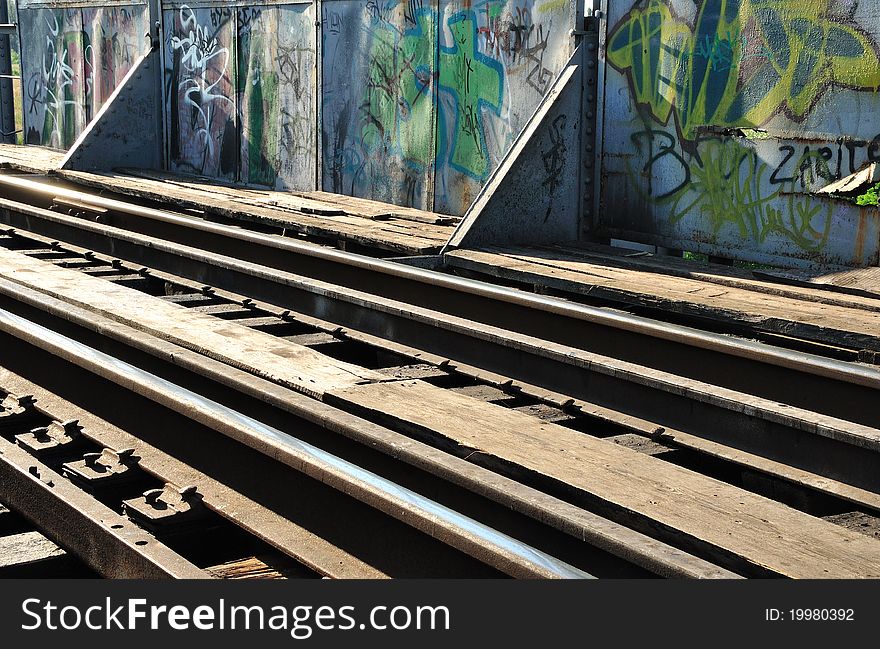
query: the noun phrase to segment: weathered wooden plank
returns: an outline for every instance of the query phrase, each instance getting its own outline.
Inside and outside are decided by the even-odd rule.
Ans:
[[[31,531],[0,537],[0,571],[6,569],[44,562],[65,556],[65,551],[37,531]]]
[[[343,206],[352,213],[356,213],[368,218],[387,216],[398,219],[411,220],[426,223],[433,223],[441,225],[448,225],[455,224],[461,221],[461,217],[422,210],[416,208],[393,205],[359,197],[348,196],[320,191],[306,192],[305,195],[316,199]]]
[[[184,210],[194,209],[203,210],[241,221],[250,221],[312,236],[352,241],[371,247],[377,247],[407,254],[430,254],[438,252],[453,231],[450,226],[414,222],[410,220],[379,221],[343,213],[331,216],[323,216],[316,213],[284,209],[264,196],[260,201],[254,197],[265,193],[239,189],[228,189],[221,185],[194,185],[185,187],[159,180],[152,180],[112,173],[101,174],[61,171],[57,174],[79,184],[165,203]],[[266,196],[279,193],[265,192]]]
[[[240,200],[244,198],[273,206],[282,201],[284,206],[297,211],[321,215],[330,215],[345,214],[343,210],[323,202],[306,198],[299,194],[288,194],[265,189],[260,190],[246,187],[236,186],[229,183],[218,182],[214,179],[203,179],[196,177],[191,178],[177,174],[140,169],[119,169],[120,173],[193,191],[206,191],[235,200]]]
[[[880,540],[880,518],[863,512],[854,511],[824,517],[824,519],[846,528],[871,537]]]
[[[754,269],[749,269],[664,255],[656,255],[591,243],[579,243],[574,245],[537,246],[533,249],[554,253],[563,259],[568,256],[578,259],[592,260],[602,265],[608,265],[660,273],[746,289],[761,293],[872,311],[880,311],[880,282],[874,282],[875,295],[871,293],[865,283],[858,287],[865,290],[842,291],[843,286],[831,282],[832,278],[853,276],[869,280],[878,277],[876,268],[858,269],[837,273],[811,273],[807,271]],[[805,278],[815,278],[816,282],[808,282]],[[792,281],[798,277],[802,281]]]
[[[149,180],[167,183],[193,191],[207,191],[218,194],[236,202],[244,200],[253,201],[265,206],[283,208],[292,211],[325,216],[345,215],[374,220],[391,219],[438,225],[453,225],[460,221],[460,217],[449,216],[415,208],[403,207],[361,198],[322,192],[286,192],[248,187],[224,182],[218,182],[214,179],[138,169],[119,169],[119,173]]]
[[[263,560],[257,557],[250,557],[224,563],[206,568],[206,571],[218,578],[234,580],[243,579],[286,579],[285,575],[280,571],[267,565]]]
[[[353,385],[366,381],[387,380],[383,375],[354,365],[333,359],[311,349],[235,323],[198,312],[125,287],[9,251],[0,251],[0,277],[88,309],[127,325],[307,394],[320,398],[328,388]]]
[[[625,303],[724,322],[732,325],[812,340],[850,348],[880,350],[880,312],[846,307],[767,294],[758,294],[751,290],[682,277],[599,264],[587,259],[560,258],[558,254],[527,249],[513,249],[506,251],[455,251],[447,255],[450,264],[499,277]]]
[[[66,154],[66,152],[39,146],[6,144],[0,144],[0,168],[7,168],[28,173],[45,174],[60,167],[60,165]]]
[[[688,449],[723,460],[777,479],[798,485],[872,508],[880,509],[880,494],[856,487],[786,464],[690,434],[680,430],[664,427],[662,437],[676,447]],[[594,404],[578,400],[573,405],[584,415],[594,418],[598,421],[631,430],[645,438],[653,437],[658,427],[656,423]]]
[[[876,267],[859,268],[833,272],[822,271],[774,270],[761,271],[756,274],[762,277],[791,283],[801,286],[807,286],[813,289],[822,288],[848,294],[865,296],[877,301],[880,297],[880,268]]]
[[[157,182],[160,187],[179,188],[178,195],[184,201],[190,194],[206,199],[203,204],[214,210],[221,207],[234,208],[246,215],[258,209],[256,213],[266,218],[282,219],[276,224],[284,226],[287,219],[303,217],[332,217],[332,223],[346,223],[361,227],[421,236],[438,230],[409,222],[417,219],[395,219],[389,208],[397,208],[392,205],[384,205],[383,214],[393,221],[389,223],[369,224],[364,220],[375,220],[376,214],[363,214],[347,205],[346,197],[341,197],[332,203],[322,200],[313,200],[305,193],[291,193],[235,187],[225,184],[210,184],[206,182],[188,182],[181,176],[157,172],[139,172],[136,177],[126,176],[124,182],[143,191],[155,193]],[[435,225],[436,218],[425,218],[420,222]],[[440,232],[449,233],[449,228],[442,228]],[[125,170],[133,174],[136,170]],[[138,179],[144,179],[142,183],[138,184]]]
[[[661,530],[672,530],[683,539],[698,539],[728,555],[785,576],[802,577],[880,577],[880,543],[757,495],[641,453],[556,425],[542,422],[523,413],[488,404],[416,380],[356,386],[327,393],[326,401],[378,421],[391,421],[418,434],[458,445],[463,452],[498,458],[502,463],[567,484],[601,502],[611,511]]]

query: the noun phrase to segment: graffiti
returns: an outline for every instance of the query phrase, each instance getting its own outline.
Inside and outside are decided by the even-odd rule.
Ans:
[[[86,94],[86,121],[90,120],[107,100],[125,75],[130,70],[144,46],[141,36],[140,13],[136,14],[124,6],[115,11],[108,11],[95,8],[83,9],[83,30]]]
[[[342,17],[340,13],[335,11],[327,10],[325,23],[328,34],[339,34],[342,26]],[[378,8],[376,5],[376,12],[375,17],[378,17]],[[371,0],[371,3],[375,4],[373,0]]]
[[[321,101],[324,186],[327,190],[458,214],[465,211],[535,109],[554,76],[568,58],[572,40],[550,25],[566,20],[567,5],[545,11],[540,17],[531,3],[512,0],[479,0],[473,3],[439,3],[422,0],[367,1],[361,4],[322,5],[324,33]]]
[[[567,149],[563,132],[566,126],[567,120],[567,115],[558,115],[551,124],[550,133],[551,148],[546,151],[542,151],[542,160],[546,176],[541,184],[546,187],[550,195],[554,194],[560,183],[560,179],[565,167],[566,160],[565,156]]]
[[[226,25],[233,17],[233,9],[229,7],[222,7],[219,6],[215,7],[210,7],[209,14],[211,27],[216,30]]]
[[[567,151],[565,131],[567,123],[567,117],[564,113],[556,117],[550,124],[549,136],[551,145],[549,149],[542,152],[541,157],[545,174],[542,184],[547,190],[550,199],[546,211],[544,220],[546,224],[553,212],[553,207],[556,191],[561,183],[566,164],[566,155]]]
[[[239,36],[245,35],[249,33],[252,27],[255,27],[259,21],[263,10],[259,7],[241,7],[237,9],[236,18],[236,24],[237,32]]]
[[[760,44],[757,49],[751,48],[747,38],[737,27],[729,30],[725,33],[717,33],[711,36],[707,34],[701,39],[695,39],[692,52],[685,51],[680,54],[686,59],[690,57],[706,60],[712,71],[722,71],[731,69],[752,59],[763,59],[772,62],[772,53],[765,45]]]
[[[201,24],[195,10],[183,4],[179,10],[174,28],[170,38],[170,49],[176,73],[172,82],[177,84],[172,96],[172,119],[176,121],[184,120],[193,138],[186,137],[184,143],[177,141],[177,149],[184,144],[188,150],[185,156],[178,150],[177,157],[198,173],[212,172],[219,169],[228,173],[234,165],[229,158],[234,143],[226,131],[235,132],[227,127],[234,104],[227,92],[231,54],[229,48],[221,43],[219,36],[229,22],[214,24],[227,14],[216,8],[202,15],[211,19]]]
[[[793,146],[784,145],[779,148],[784,160],[776,167],[763,160],[755,148],[743,143],[739,137],[700,136],[692,150],[682,150],[675,137],[665,131],[653,129],[648,124],[643,130],[633,133],[631,139],[644,162],[640,169],[628,168],[635,187],[643,187],[635,178],[647,178],[645,200],[667,211],[671,225],[697,214],[715,235],[731,226],[739,237],[762,243],[772,234],[784,237],[803,250],[821,250],[830,235],[832,206],[809,195],[795,193],[799,183],[808,190],[815,185],[818,177],[831,177],[826,152],[807,149],[795,159]],[[797,172],[782,178],[779,171],[790,164]],[[656,186],[656,178],[663,178],[663,186]]]
[[[317,160],[315,126],[316,115],[314,90],[316,73],[314,4],[290,5],[182,8],[165,12],[166,52],[167,113],[172,169],[268,187],[301,191],[314,190]]]
[[[58,11],[42,17],[43,37],[41,41],[40,66],[28,74],[25,88],[27,103],[26,118],[29,124],[37,124],[42,118],[42,128],[38,129],[32,126],[28,129],[27,142],[65,148],[71,145],[78,134],[77,124],[84,122],[85,111],[84,96],[81,90],[84,79],[84,71],[81,67],[81,30],[67,28],[65,12]]]
[[[416,26],[419,24],[418,17],[424,10],[422,0],[411,0],[404,6],[404,16],[405,24],[409,26]]]
[[[547,38],[543,32],[542,26],[539,25],[535,44],[527,48],[526,53],[526,57],[531,66],[527,78],[528,84],[541,95],[543,96],[546,92],[552,79],[552,72],[544,66],[544,54],[547,48]]]
[[[141,6],[90,7],[67,7],[66,9],[19,7],[22,55],[23,110],[27,143],[65,149],[71,146],[90,120],[98,111],[146,47],[146,41],[142,38],[145,8]]]
[[[832,0],[701,0],[694,26],[676,16],[664,0],[650,0],[638,4],[614,26],[608,40],[608,62],[628,77],[633,98],[660,124],[666,124],[672,115],[684,143],[694,141],[701,126],[755,127],[764,125],[780,112],[796,122],[804,119],[819,99],[832,87],[875,91],[880,85],[880,60],[875,42],[847,15],[836,15]]]
[[[361,108],[362,116],[361,141],[368,156],[375,151],[393,149],[404,161],[422,168],[431,162],[433,154],[433,133],[430,127],[432,106],[431,88],[433,81],[433,35],[434,13],[424,9],[415,16],[415,25],[402,31],[390,22],[381,22],[373,32],[369,54],[369,75]]]
[[[311,115],[302,111],[292,110],[281,108],[281,129],[280,148],[283,158],[289,158],[299,155],[307,155],[312,153],[314,144],[313,127],[313,120]]]
[[[545,67],[543,58],[547,49],[549,34],[552,28],[552,20],[548,25],[546,31],[544,24],[535,24],[530,10],[523,7],[516,7],[512,13],[502,12],[503,5],[489,2],[484,7],[484,23],[477,29],[485,51],[508,67],[508,73],[513,72],[518,65],[528,65],[527,83],[541,95],[545,93],[553,75],[552,71]]]
[[[100,108],[135,61],[144,45],[136,39],[143,9],[125,6],[108,8],[95,7],[59,9],[21,9],[23,95],[26,142],[65,149],[72,145],[90,119]]]
[[[261,9],[241,7],[237,11],[236,17],[237,37],[237,62],[234,82],[240,132],[239,177],[242,181],[261,185],[274,186],[278,167],[279,128],[281,124],[279,93],[280,89],[280,79],[279,68],[273,64],[271,37],[266,28],[271,29],[271,22],[263,21]],[[290,129],[290,118],[288,114],[288,126]],[[296,72],[289,69],[288,74]]]
[[[424,9],[415,15],[416,25],[403,32],[388,22],[374,31],[370,53],[370,74],[362,109],[364,116],[361,137],[367,152],[391,148],[406,162],[422,170],[433,161],[434,139],[432,125],[434,71],[432,63],[435,49],[433,38],[435,13]],[[453,35],[452,46],[439,48],[439,71],[436,75],[439,91],[450,95],[455,112],[451,151],[441,149],[437,154],[440,159],[448,159],[451,166],[476,178],[483,178],[488,174],[489,161],[482,125],[484,108],[498,113],[501,108],[504,70],[498,62],[480,53],[476,45],[477,33],[473,12],[461,12],[449,18],[447,24]]]
[[[304,90],[303,79],[304,58],[311,56],[311,50],[306,47],[294,46],[289,47],[279,46],[275,59],[276,68],[281,82],[291,87],[297,96],[301,96]]]
[[[546,11],[539,17],[532,3],[509,0],[478,0],[474,3],[439,3],[422,0],[390,0],[384,3],[369,0],[361,5],[323,5],[324,40],[321,102],[324,187],[328,190],[459,214],[465,211],[530,116],[568,56],[571,38],[550,26],[566,19],[567,5]]]
[[[855,173],[880,156],[880,139],[873,141],[880,85],[880,26],[864,4],[848,0],[632,0],[611,13],[606,48],[608,97],[603,156],[603,197],[623,207],[607,217],[611,231],[636,240],[771,263],[862,263],[878,250],[846,243],[864,236],[865,221],[845,205],[815,194],[819,189]]]
[[[452,167],[475,178],[483,179],[488,176],[489,160],[483,129],[483,109],[490,110],[500,115],[503,98],[504,68],[499,62],[480,53],[477,47],[477,34],[476,19],[473,12],[461,12],[449,18],[447,24],[452,33],[452,47],[440,47],[440,91],[448,92],[453,98],[457,112],[449,160]]]

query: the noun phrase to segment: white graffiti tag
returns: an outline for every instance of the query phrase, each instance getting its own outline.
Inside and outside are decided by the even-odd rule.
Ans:
[[[184,103],[193,110],[197,118],[193,126],[196,136],[204,143],[206,159],[214,155],[214,145],[211,133],[211,127],[217,106],[227,102],[233,106],[232,100],[216,90],[226,74],[230,56],[228,49],[220,46],[218,39],[209,33],[207,28],[199,24],[195,13],[190,7],[183,5],[180,10],[181,36],[171,36],[171,48],[180,54],[181,78],[178,88],[183,94]]]
[[[48,143],[57,146],[65,144],[62,130],[65,124],[64,113],[66,107],[72,107],[77,111],[81,105],[73,98],[74,70],[68,63],[68,49],[62,38],[59,38],[61,30],[57,17],[53,16],[51,22],[47,19],[48,32],[42,58],[41,80],[43,93],[31,92],[33,100],[41,93],[47,116],[47,121],[51,119],[51,130],[48,134]],[[36,101],[33,102],[31,110],[35,110]]]

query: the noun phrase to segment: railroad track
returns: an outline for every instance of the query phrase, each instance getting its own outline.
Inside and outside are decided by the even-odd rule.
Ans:
[[[86,565],[51,541],[24,518],[11,511],[4,505],[0,503],[0,578],[91,578],[97,576]]]
[[[877,557],[873,539],[851,530],[874,530],[878,510],[875,414],[865,401],[878,387],[874,368],[767,346],[341,252],[62,188],[34,187],[30,180],[2,177],[18,193],[0,202],[0,218],[11,228],[0,242],[8,251],[0,261],[0,303],[8,393],[44,390],[37,403],[61,399],[83,410],[72,418],[111,422],[130,437],[128,445],[102,438],[85,425],[80,432],[116,462],[120,452],[146,443],[191,469],[211,459],[201,478],[224,483],[252,458],[254,480],[239,492],[237,508],[217,501],[206,509],[319,576],[487,575],[540,576],[806,576],[874,574]],[[187,308],[200,326],[208,319],[268,336],[311,351],[359,380],[322,389],[277,373],[242,355],[164,328],[161,321],[112,308],[130,294],[109,292],[103,307],[89,297],[96,280]],[[536,454],[547,451],[537,439],[534,456],[518,457],[515,442],[501,444],[512,426],[528,434],[557,436],[562,450],[625,453],[611,456],[663,475],[644,492],[667,484],[681,498],[669,506],[619,493],[620,483],[578,474],[578,461],[558,470]],[[689,488],[734,506],[723,513],[736,525],[755,515],[785,542],[767,557],[755,542],[735,543],[710,529],[709,503],[685,512]],[[156,473],[138,454],[137,468],[155,475],[150,497],[173,499],[183,491],[208,504],[210,488]],[[811,542],[851,542],[852,554],[825,566],[805,554],[800,564],[789,555]],[[288,481],[342,515],[310,514],[277,493]],[[473,422],[489,416],[498,428],[494,437],[475,436],[453,424],[459,411],[473,408]],[[322,453],[379,481],[368,487],[319,463]],[[298,525],[322,549],[304,556],[302,538],[291,544],[284,521]],[[229,512],[253,512],[255,504],[276,515],[277,534],[268,520],[237,521]],[[331,569],[325,558],[342,551],[366,573]],[[291,437],[317,455],[306,461],[285,445]],[[840,398],[819,404],[803,395],[820,388]],[[182,446],[155,430],[190,429]],[[198,399],[232,410],[206,414]],[[634,362],[652,345],[651,367]],[[44,209],[53,206],[76,212],[77,217]],[[60,275],[42,272],[48,266],[67,269]],[[613,471],[610,462],[583,468]],[[396,488],[415,501],[391,497]],[[352,530],[339,521],[361,520]]]

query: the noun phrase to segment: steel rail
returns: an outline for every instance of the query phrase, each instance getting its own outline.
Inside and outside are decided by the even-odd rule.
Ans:
[[[387,278],[394,278],[409,283],[407,294],[413,303],[436,309],[438,300],[425,292],[432,288],[448,289],[459,295],[467,295],[576,319],[642,335],[777,365],[802,372],[880,389],[880,370],[797,351],[783,349],[756,342],[604,308],[574,303],[558,298],[534,294],[515,289],[399,263],[210,222],[200,218],[135,204],[22,177],[0,175],[0,185],[43,195],[48,198],[63,197],[116,213],[139,217],[176,228],[174,234],[180,236],[187,231],[214,238],[193,240],[210,244],[206,249],[217,252],[218,238],[237,242],[233,247],[226,245],[224,254],[270,266],[277,257],[265,255],[266,248],[285,252],[277,267],[338,285],[392,297]],[[142,222],[128,221],[112,225],[151,234]],[[327,265],[315,265],[316,261],[327,262]]]
[[[825,388],[823,404],[852,420],[865,419],[871,424],[880,420],[880,414],[874,406],[876,391],[848,383],[809,383],[815,376],[796,373],[783,377],[802,392],[800,401],[808,407],[804,411],[664,373],[496,327],[351,290],[159,239],[21,204],[5,209],[0,199],[0,215],[25,230],[41,230],[45,235],[216,287],[230,289],[260,301],[312,315],[352,329],[374,335],[551,390],[623,412],[735,448],[868,490],[880,489],[880,480],[874,451],[879,450],[876,429],[821,417],[810,411],[818,387]],[[758,375],[751,373],[744,378],[756,382]]]
[[[267,405],[311,424],[354,441],[366,448],[381,451],[395,462],[409,465],[397,472],[411,478],[424,472],[510,510],[523,514],[539,524],[554,529],[633,565],[664,577],[681,578],[737,578],[736,574],[618,523],[422,442],[416,440],[231,366],[50,296],[0,280],[0,295],[15,297],[15,304],[0,300],[0,306],[91,346],[99,347],[124,360],[136,349],[159,359],[173,359],[173,366],[163,367],[162,375],[178,384],[186,384],[185,372],[205,377],[239,394],[258,400],[260,412],[265,414]],[[507,527],[522,532],[529,522],[518,518]],[[233,400],[217,394],[214,399],[229,403]],[[107,340],[122,344],[107,350]],[[19,303],[36,310],[18,311]],[[487,515],[485,511],[470,514],[476,518]]]
[[[212,576],[197,567],[105,505],[82,491],[65,478],[13,443],[0,438],[0,495],[5,503],[31,521],[49,538],[81,559],[85,564],[108,578],[147,579],[165,578],[204,579]]]
[[[344,459],[158,376],[0,308],[0,330],[99,375],[136,390],[141,394],[187,417],[213,428],[223,434],[246,440],[252,448],[286,463],[293,468],[367,503],[379,499],[389,505],[386,511],[398,519],[424,532],[442,528],[447,532],[446,542],[467,553],[490,558],[496,567],[514,576],[554,578],[592,578],[589,574],[484,524]]]

